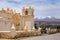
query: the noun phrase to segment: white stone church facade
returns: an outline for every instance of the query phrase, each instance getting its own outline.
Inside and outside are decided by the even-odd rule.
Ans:
[[[13,24],[14,24],[14,26],[16,30],[17,31],[26,30],[24,29],[31,30],[34,28],[34,9],[30,7],[23,7],[22,11],[22,15],[19,14],[21,13],[17,13],[11,9],[8,9],[10,8],[0,10],[0,31],[10,31]]]

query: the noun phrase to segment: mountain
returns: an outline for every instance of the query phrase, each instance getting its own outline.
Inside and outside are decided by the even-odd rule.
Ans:
[[[60,22],[60,19],[53,17],[46,17],[42,19],[36,18],[35,17],[35,21],[51,21]]]

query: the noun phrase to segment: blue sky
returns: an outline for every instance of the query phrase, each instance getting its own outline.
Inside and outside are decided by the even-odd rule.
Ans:
[[[25,6],[30,6],[34,8],[34,13],[35,17],[42,18],[44,18],[48,16],[49,17],[53,16],[52,17],[60,18],[60,0],[0,0],[0,9],[5,8],[10,8],[16,10],[16,11],[21,13],[22,11],[22,7]]]

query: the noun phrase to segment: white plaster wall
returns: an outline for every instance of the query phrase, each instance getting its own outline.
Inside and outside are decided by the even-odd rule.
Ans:
[[[0,31],[10,31],[11,25],[11,23],[7,22],[0,22]]]
[[[9,22],[8,18],[12,17],[13,16],[5,13],[1,13],[3,14],[0,14],[0,18],[1,16],[0,21],[0,31],[9,31],[11,26],[11,22]]]
[[[30,30],[33,29],[34,25],[34,19],[31,15],[31,17],[27,17],[25,20],[25,25],[29,31]]]
[[[30,21],[26,21],[25,24],[25,28],[26,26],[27,30],[31,30],[31,22]]]

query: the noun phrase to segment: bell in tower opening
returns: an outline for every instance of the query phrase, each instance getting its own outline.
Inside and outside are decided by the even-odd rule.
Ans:
[[[26,9],[25,14],[26,15],[28,15],[28,11]]]

